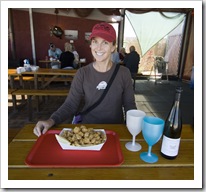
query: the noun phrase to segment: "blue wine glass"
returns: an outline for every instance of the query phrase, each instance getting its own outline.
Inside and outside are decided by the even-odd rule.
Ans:
[[[148,163],[154,163],[158,161],[158,156],[155,154],[151,152],[152,148],[153,145],[158,142],[161,137],[163,133],[164,125],[165,124],[164,120],[161,119],[157,117],[147,116],[145,117],[144,118],[142,124],[142,132],[144,139],[147,143],[149,146],[148,152],[143,152],[140,154],[140,158],[144,161]]]

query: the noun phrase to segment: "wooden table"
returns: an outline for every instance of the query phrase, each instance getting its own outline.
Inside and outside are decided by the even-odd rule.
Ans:
[[[16,89],[15,85],[14,80],[16,77],[20,77],[19,78],[20,87],[24,87],[23,84],[23,80],[22,75],[17,73],[16,70],[17,69],[8,69],[8,77],[10,88],[14,90]],[[14,95],[12,95],[12,100],[14,111],[18,110],[17,109],[16,102],[16,96]],[[23,95],[22,99],[24,100],[25,98]]]
[[[50,68],[49,65],[51,62],[50,60],[40,60],[38,61],[41,67],[42,67],[42,64],[46,66],[46,68]]]
[[[35,142],[37,138],[33,133],[34,124],[27,124],[16,136],[9,145],[8,150],[8,179],[11,180],[194,180],[194,135],[192,127],[189,125],[183,125],[182,136],[179,153],[178,157],[174,160],[168,160],[163,158],[160,153],[161,140],[153,146],[152,151],[153,152],[158,155],[159,159],[157,163],[149,164],[142,161],[139,156],[142,151],[147,151],[148,147],[143,138],[141,132],[136,138],[142,146],[142,150],[138,152],[134,152],[128,151],[125,147],[125,142],[131,141],[132,137],[128,131],[125,125],[112,124],[86,125],[88,127],[99,128],[103,128],[106,130],[113,130],[119,135],[122,152],[124,157],[124,161],[120,166],[116,167],[81,168],[67,168],[69,167],[61,168],[39,168],[31,167],[25,164],[25,159]],[[76,125],[64,124],[52,128],[55,129],[60,129],[67,127],[73,127]]]
[[[69,76],[74,77],[76,73],[77,70],[70,70],[58,69],[54,69],[40,68],[36,71],[28,72],[23,72],[22,75],[26,74],[30,74],[34,75],[34,85],[35,89],[38,89],[38,77],[41,77],[42,79],[42,83],[41,88],[43,88],[43,89],[49,85],[53,80],[59,76]],[[44,81],[45,76],[52,76],[49,81],[48,80],[45,84]]]
[[[20,74],[16,73],[16,69],[10,69],[9,68],[8,73],[10,80],[11,87],[13,90],[14,86],[14,77],[15,77],[19,76],[22,82],[22,76],[27,75],[35,76],[34,77],[34,88],[36,89],[40,88],[38,86],[38,78],[41,77],[42,79],[42,83],[41,88],[44,88],[50,84],[53,80],[59,76],[69,76],[74,77],[76,73],[77,70],[68,70],[62,69],[40,68],[37,71],[33,71],[23,72]],[[48,80],[45,84],[44,81],[45,76],[52,76],[49,81]]]
[[[53,62],[55,61],[45,60],[40,60],[38,61],[41,67],[42,67],[42,64],[45,65],[46,68],[52,68],[48,65],[52,62]],[[60,61],[56,61],[54,62],[58,62]]]
[[[14,89],[15,89],[14,82],[14,78],[16,77],[20,77],[19,81],[20,79],[20,85],[22,82],[22,75],[17,73],[16,70],[17,69],[8,69],[8,77],[10,85],[11,88]]]
[[[44,67],[45,65],[45,68],[51,68],[50,65],[51,62],[59,62],[60,64],[60,61],[56,61],[44,60],[40,60],[38,61],[40,65],[40,67]],[[80,68],[86,65],[87,65],[86,61],[81,61],[80,59],[79,64],[79,66]]]
[[[15,85],[14,81],[16,77],[18,77],[20,84],[20,88],[24,89],[24,78],[26,74],[28,76],[33,79],[32,80],[34,83],[34,89],[44,89],[53,81],[60,76],[62,78],[61,80],[63,79],[62,76],[65,76],[73,78],[75,75],[77,70],[68,70],[62,69],[40,68],[36,71],[23,72],[19,74],[16,71],[16,69],[8,69],[8,77],[11,89],[17,89],[17,87],[15,87]],[[12,96],[13,107],[14,111],[17,111],[16,101],[16,97],[17,96],[13,95]],[[23,102],[25,100],[25,96],[23,95],[22,94],[22,98]],[[41,78],[41,86],[39,86],[39,78]],[[47,77],[49,76],[48,80],[46,81],[45,82],[45,77]],[[38,97],[37,98],[38,100]],[[39,101],[38,102],[39,104]]]

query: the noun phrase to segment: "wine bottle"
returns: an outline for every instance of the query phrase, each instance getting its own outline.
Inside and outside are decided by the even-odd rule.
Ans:
[[[169,159],[174,159],[177,157],[179,150],[180,141],[181,137],[182,125],[181,113],[180,106],[180,101],[181,97],[182,87],[177,87],[176,90],[175,98],[171,109],[165,123],[163,134],[161,149],[161,155],[166,158]]]

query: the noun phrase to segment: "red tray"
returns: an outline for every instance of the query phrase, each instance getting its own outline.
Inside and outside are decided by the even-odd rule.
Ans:
[[[100,151],[67,150],[63,150],[55,138],[55,134],[59,134],[61,130],[48,130],[47,133],[38,138],[36,142],[27,156],[25,160],[25,163],[30,166],[39,167],[105,167],[118,166],[122,163],[124,159],[122,153],[118,135],[112,131],[106,131],[107,136],[107,140]]]

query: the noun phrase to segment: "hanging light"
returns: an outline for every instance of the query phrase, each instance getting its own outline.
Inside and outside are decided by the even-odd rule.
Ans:
[[[56,19],[56,25],[51,28],[50,26],[50,36],[54,35],[55,36],[61,39],[64,32],[63,31],[61,28],[61,27],[58,26],[58,12],[59,14],[58,9],[55,9]]]

